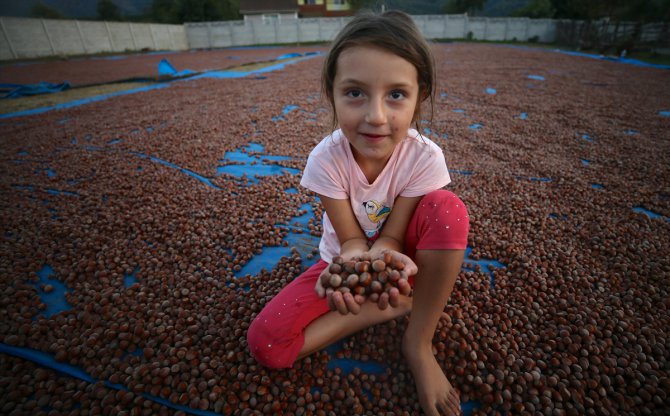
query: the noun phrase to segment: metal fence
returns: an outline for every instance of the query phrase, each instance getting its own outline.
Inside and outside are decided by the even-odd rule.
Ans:
[[[630,51],[636,49],[670,50],[670,23],[663,22],[643,24],[634,22],[614,22],[606,20],[594,21],[581,21],[561,20],[557,22],[555,43],[566,45],[578,48],[596,50],[603,54],[615,53],[619,55],[625,50]]]

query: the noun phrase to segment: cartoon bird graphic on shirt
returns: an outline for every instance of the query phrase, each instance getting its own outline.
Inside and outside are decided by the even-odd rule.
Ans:
[[[363,203],[368,217],[373,223],[379,223],[390,214],[391,211],[390,208],[374,200],[370,200]]]

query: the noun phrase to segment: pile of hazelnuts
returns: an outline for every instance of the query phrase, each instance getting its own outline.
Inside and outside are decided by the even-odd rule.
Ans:
[[[345,293],[370,297],[373,301],[384,292],[389,292],[393,287],[398,288],[398,281],[407,280],[409,276],[404,270],[405,266],[403,262],[393,257],[390,253],[386,252],[373,260],[368,252],[346,261],[340,256],[335,256],[327,272],[321,275],[322,286],[326,289],[330,288]]]

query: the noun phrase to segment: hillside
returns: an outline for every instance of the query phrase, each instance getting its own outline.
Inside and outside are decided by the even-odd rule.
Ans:
[[[97,17],[97,0],[41,0],[45,5],[57,10],[67,17],[79,19],[92,19]],[[387,0],[377,2],[377,4],[385,4],[387,8],[397,8],[412,14],[441,14],[446,1],[422,0]],[[530,0],[487,0],[483,10],[475,15],[488,16],[505,16],[530,2]],[[40,0],[0,0],[0,15],[7,16],[29,17],[32,7],[37,4]],[[151,6],[152,0],[113,0],[124,16],[135,16],[141,14]]]
[[[67,17],[81,19],[92,19],[97,17],[97,0],[41,0],[43,4],[57,10]],[[0,0],[0,15],[5,16],[29,17],[31,10],[40,0]],[[123,16],[135,16],[143,13],[151,4],[153,0],[113,0],[120,10]]]

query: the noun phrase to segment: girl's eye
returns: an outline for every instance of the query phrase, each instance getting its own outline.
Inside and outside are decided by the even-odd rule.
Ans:
[[[392,93],[391,91],[390,97],[394,100],[399,100],[405,97],[405,94],[401,91],[393,91]]]
[[[345,95],[351,98],[359,98],[362,94],[361,90],[353,89],[352,90],[348,90]]]

